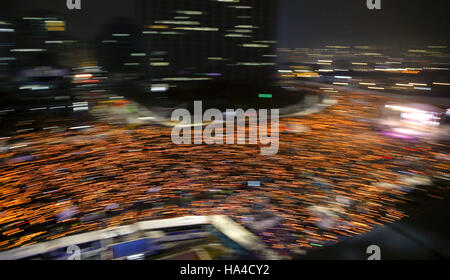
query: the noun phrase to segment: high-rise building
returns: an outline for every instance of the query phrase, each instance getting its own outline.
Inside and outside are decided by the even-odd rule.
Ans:
[[[0,92],[3,88],[3,86],[8,84],[8,79],[11,74],[11,67],[12,62],[16,59],[11,53],[11,49],[15,47],[15,27],[11,22],[5,21],[0,18]]]
[[[43,66],[62,66],[69,67],[67,60],[69,51],[74,41],[68,39],[66,28],[66,22],[64,17],[45,11],[25,13],[15,21],[17,21],[16,49],[13,53],[17,56],[17,61],[16,66],[20,68]]]
[[[146,54],[141,51],[142,47],[141,40],[143,36],[142,33],[142,28],[131,20],[127,18],[117,17],[119,18],[114,18],[103,24],[102,29],[98,37],[97,55],[100,63],[105,69],[112,73],[122,73],[120,74],[130,73],[137,74],[145,71],[146,67]]]
[[[157,0],[147,1],[143,0],[137,2],[137,20],[143,24],[143,33],[148,64],[151,78],[172,81],[218,79],[227,81],[253,83],[266,83],[274,72],[277,4],[275,0]]]

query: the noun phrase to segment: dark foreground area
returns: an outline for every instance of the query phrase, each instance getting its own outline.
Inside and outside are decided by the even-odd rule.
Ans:
[[[362,235],[349,238],[333,246],[311,251],[306,255],[302,256],[298,256],[298,259],[305,260],[366,260],[372,255],[366,252],[367,248],[372,245],[376,245],[380,247],[382,260],[441,260],[450,258],[450,243],[447,235],[450,231],[450,224],[447,222],[450,218],[450,206],[448,202],[450,195],[448,192],[443,192],[443,199],[435,199],[425,196],[420,202],[416,202],[414,206],[409,205],[409,217],[394,223],[376,227],[370,232]]]

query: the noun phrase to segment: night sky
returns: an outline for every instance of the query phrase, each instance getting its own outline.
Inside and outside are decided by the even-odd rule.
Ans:
[[[369,10],[366,6],[366,0],[279,0],[279,12],[278,33],[279,47],[306,47],[323,46],[329,44],[372,44],[390,46],[403,46],[437,44],[448,44],[448,32],[450,28],[450,0],[382,0],[382,10]],[[79,39],[89,39],[94,37],[100,29],[101,24],[105,22],[110,18],[120,16],[132,18],[135,16],[134,0],[82,0],[82,11],[75,10],[71,11],[66,8],[66,0],[6,0],[10,1],[17,1],[24,10],[46,10],[53,11],[66,17],[68,25],[68,33]]]
[[[279,39],[281,47],[320,46],[333,43],[338,44],[367,44],[391,46],[402,46],[407,47],[411,45],[444,44],[448,45],[450,25],[450,0],[382,0],[382,10],[368,10],[365,0],[280,0],[279,26]]]

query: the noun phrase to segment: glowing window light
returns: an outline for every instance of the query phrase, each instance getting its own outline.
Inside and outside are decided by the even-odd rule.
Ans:
[[[249,6],[229,6],[230,8],[243,9],[250,9],[253,7]]]
[[[241,34],[226,34],[225,37],[235,37],[240,38],[238,37],[243,38],[249,38],[252,36]]]
[[[238,29],[234,30],[231,30],[231,32],[242,33],[250,33],[254,32],[252,30],[242,29]]]
[[[315,72],[304,72],[300,73],[295,73],[296,76],[302,78],[315,78],[319,77],[319,74]]]
[[[350,84],[347,83],[337,82],[333,82],[334,85],[346,85],[346,86]]]
[[[269,99],[273,97],[272,94],[258,94],[258,97],[261,98],[269,98]]]
[[[177,27],[173,29],[180,30],[197,31],[219,31],[219,28],[213,27]]]
[[[47,32],[48,31],[65,31],[65,23],[64,21],[52,20],[46,20],[45,23]]]
[[[249,25],[236,25],[235,28],[239,29],[243,28],[241,29],[250,29],[254,28],[254,29],[258,28],[257,26]]]
[[[162,24],[173,24],[190,25],[200,25],[200,22],[196,21],[176,21],[165,20],[161,21],[155,21],[155,23]]]
[[[334,76],[334,78],[339,79],[352,79],[352,77],[350,76]]]
[[[164,84],[153,84],[151,87],[151,92],[164,92],[168,90],[169,86],[170,85]]]
[[[410,85],[417,86],[427,86],[427,84],[421,83],[409,83]]]
[[[163,78],[163,81],[196,81],[207,80],[211,80],[211,78],[198,78],[182,77],[172,77],[170,78]]]
[[[30,89],[34,91],[37,90],[46,90],[50,88],[49,86],[32,85],[28,86],[21,86],[19,89],[21,90]]]
[[[267,40],[263,40],[261,41],[253,41],[256,43],[273,44],[276,44],[277,42],[278,41]]]
[[[179,10],[175,12],[179,14],[192,15],[201,15],[204,13],[200,11],[184,10]]]
[[[45,49],[12,49],[9,51],[14,52],[43,52],[47,50]]]
[[[348,49],[351,47],[345,46],[326,46],[326,48],[330,48],[341,49]]]
[[[377,84],[375,83],[361,82],[358,83],[361,85],[375,86]]]
[[[410,87],[414,87],[412,86],[414,85],[410,84],[396,83],[396,86],[401,86]]]
[[[76,74],[75,77],[77,79],[88,79],[93,77],[93,75],[91,74]]]
[[[422,90],[431,91],[431,88],[425,87],[414,87],[415,90]]]
[[[153,25],[149,26],[151,29],[166,29],[170,28],[166,25]]]
[[[149,64],[152,66],[157,66],[155,67],[164,66],[168,66],[171,64],[168,62],[153,62]]]
[[[250,48],[257,48],[262,47],[260,48],[265,48],[269,47],[269,45],[263,44],[244,44],[241,46]]]
[[[250,66],[264,66],[275,65],[275,63],[266,63],[250,62],[238,62],[237,65]]]
[[[450,86],[450,83],[443,83],[437,82],[433,82],[434,85],[449,86]]]
[[[42,20],[45,18],[35,17],[24,17],[21,19],[26,20]]]
[[[166,32],[160,32],[160,34],[167,35],[179,35],[186,34],[181,32],[168,31]]]

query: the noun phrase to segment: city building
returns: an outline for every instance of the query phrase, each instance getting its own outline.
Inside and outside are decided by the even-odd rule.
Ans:
[[[276,47],[276,23],[277,3],[273,0],[260,1],[256,0],[156,0],[154,1],[138,1],[136,5],[136,19],[143,24],[144,41],[150,76],[155,80],[161,79],[168,82],[185,81],[195,81],[219,79],[226,81],[253,83],[267,83],[274,71]]]
[[[14,62],[15,58],[11,53],[11,49],[13,49],[15,45],[15,26],[11,22],[0,19],[0,86],[2,91],[6,85],[7,86],[11,74],[10,67],[13,62]]]

